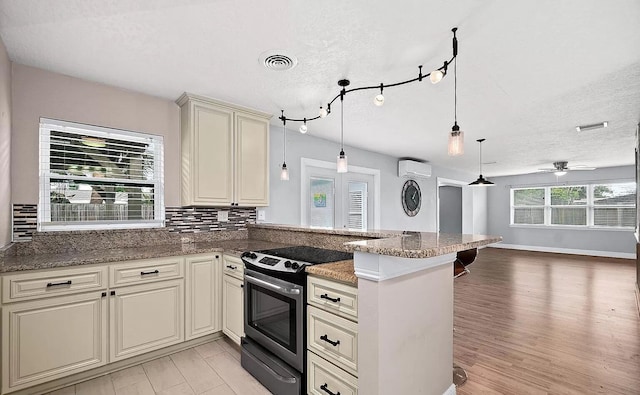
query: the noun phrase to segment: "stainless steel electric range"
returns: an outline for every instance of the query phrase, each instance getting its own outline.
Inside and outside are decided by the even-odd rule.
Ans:
[[[305,246],[296,246],[267,250],[246,252],[241,255],[245,265],[244,296],[244,326],[245,336],[242,341],[241,365],[273,393],[280,395],[298,395],[306,393],[306,266],[352,259],[353,254],[344,252]]]

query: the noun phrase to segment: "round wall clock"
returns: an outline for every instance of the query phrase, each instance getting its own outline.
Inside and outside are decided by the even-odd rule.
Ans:
[[[403,208],[406,214],[411,217],[415,216],[419,212],[421,205],[421,192],[419,186],[417,182],[413,180],[409,180],[404,183],[401,196]]]

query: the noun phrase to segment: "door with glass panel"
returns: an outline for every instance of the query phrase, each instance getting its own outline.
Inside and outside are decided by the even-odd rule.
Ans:
[[[366,229],[372,226],[374,202],[373,204],[374,176],[358,173],[352,173],[338,174],[334,169],[310,168],[306,182],[307,193],[306,202],[306,224],[313,227],[360,229]]]

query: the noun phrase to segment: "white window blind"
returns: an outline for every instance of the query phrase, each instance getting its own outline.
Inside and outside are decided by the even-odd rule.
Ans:
[[[118,228],[153,227],[163,226],[164,221],[163,178],[163,139],[159,136],[41,118],[40,127],[40,191],[38,211],[38,231]]]
[[[348,224],[348,229],[364,229],[363,224],[364,214],[363,191],[349,191],[349,201]]]
[[[551,186],[531,188],[511,188],[511,225],[519,225],[562,226],[581,227],[631,229],[635,226],[636,218],[636,182],[622,182],[621,183],[557,186]]]

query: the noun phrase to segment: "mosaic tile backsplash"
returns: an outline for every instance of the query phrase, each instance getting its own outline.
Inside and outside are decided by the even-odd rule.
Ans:
[[[217,208],[191,207],[165,207],[165,226],[170,232],[189,233],[200,233],[204,232],[238,230],[246,229],[246,224],[256,223],[256,208],[233,208],[229,207]],[[13,242],[30,241],[37,228],[37,204],[13,204]],[[219,214],[222,210],[228,213],[228,221],[219,221]]]

